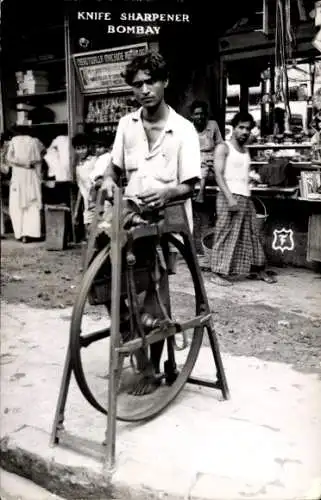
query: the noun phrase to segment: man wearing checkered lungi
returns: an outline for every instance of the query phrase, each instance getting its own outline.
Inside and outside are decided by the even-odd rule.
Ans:
[[[219,190],[216,201],[216,221],[211,263],[213,275],[210,281],[223,286],[231,285],[230,277],[237,275],[246,275],[255,270],[258,278],[270,283],[275,282],[275,278],[265,273],[265,257],[256,220],[256,212],[250,196],[249,178],[250,168],[250,156],[246,147],[246,143],[255,124],[252,115],[246,112],[238,112],[232,120],[233,132],[230,141],[218,145],[215,152],[215,168],[216,178]]]

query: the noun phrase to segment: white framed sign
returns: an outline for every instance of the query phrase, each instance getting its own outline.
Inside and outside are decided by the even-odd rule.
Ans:
[[[121,74],[130,60],[138,55],[145,53],[149,45],[145,42],[139,44],[117,47],[77,54],[74,54],[73,57],[82,93],[89,94],[107,92],[118,92],[129,91],[130,87],[125,83]]]

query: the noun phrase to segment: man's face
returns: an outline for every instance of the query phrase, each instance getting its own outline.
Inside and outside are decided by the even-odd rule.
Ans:
[[[202,107],[196,107],[191,115],[191,118],[193,122],[196,126],[203,126],[206,122],[206,115]]]
[[[99,156],[107,152],[108,150],[108,148],[106,146],[102,145],[98,144],[100,145],[96,145],[95,150],[95,154]]]
[[[132,86],[135,97],[139,104],[145,108],[150,108],[157,107],[164,98],[164,91],[168,84],[168,81],[156,81],[152,79],[149,72],[144,70],[139,70],[136,74],[133,79]]]
[[[88,153],[88,147],[85,145],[78,145],[80,146],[76,146],[75,151],[79,161],[81,161],[85,159]]]
[[[235,138],[240,144],[244,144],[248,139],[250,135],[251,131],[251,123],[250,121],[247,121],[243,122],[239,122],[235,127],[233,132]]]

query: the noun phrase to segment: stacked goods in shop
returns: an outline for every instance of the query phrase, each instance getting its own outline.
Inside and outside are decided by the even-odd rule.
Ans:
[[[48,79],[47,72],[43,71],[38,71],[28,70],[25,75],[25,84],[26,94],[40,93],[48,91]]]
[[[29,115],[30,110],[32,110],[32,106],[29,105],[24,103],[18,103],[17,106],[17,112],[16,125],[28,125],[30,124]]]
[[[48,79],[48,75],[46,71],[41,71],[27,70],[26,73],[20,72],[16,72],[17,90],[17,95],[27,95],[31,94],[47,92],[49,84]]]

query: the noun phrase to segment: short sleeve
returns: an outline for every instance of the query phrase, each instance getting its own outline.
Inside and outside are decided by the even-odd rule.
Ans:
[[[124,169],[124,141],[125,121],[125,117],[122,117],[119,122],[118,125],[111,155],[112,161],[113,164],[122,170]]]
[[[15,160],[14,159],[15,154],[14,151],[14,141],[11,139],[8,145],[7,153],[6,154],[6,158],[5,158],[8,163],[10,163]]]
[[[185,127],[180,149],[179,154],[179,163],[178,178],[180,184],[188,180],[195,178],[201,179],[201,158],[199,140],[198,135],[193,125],[187,122]]]

